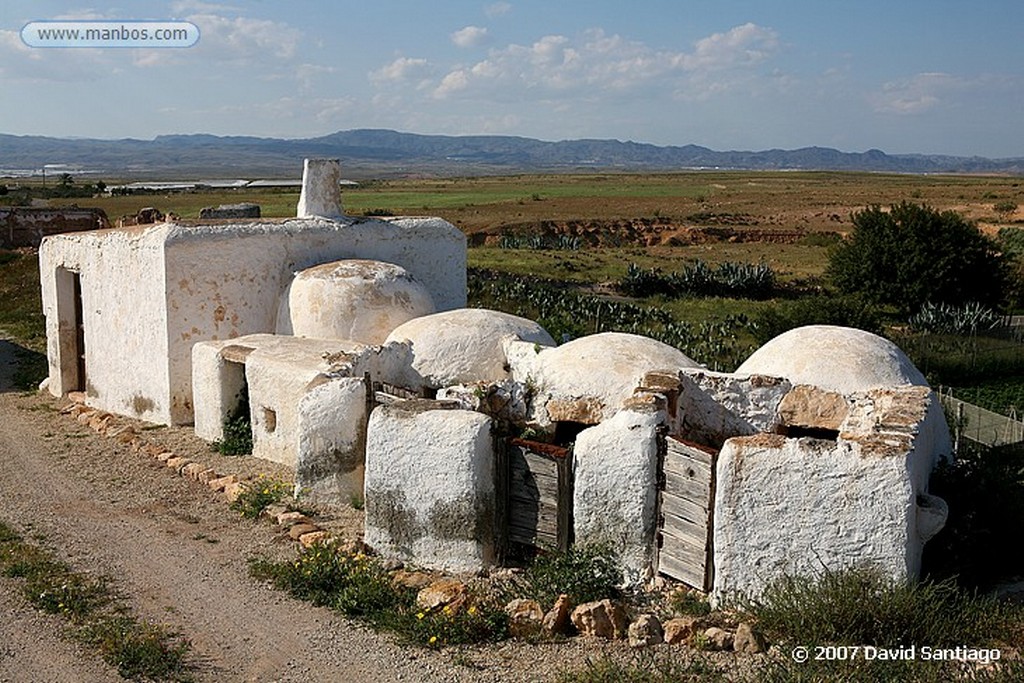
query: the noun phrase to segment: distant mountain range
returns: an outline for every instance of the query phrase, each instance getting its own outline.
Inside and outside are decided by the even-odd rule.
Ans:
[[[200,134],[159,136],[152,140],[123,139],[109,140],[0,135],[0,171],[35,169],[60,164],[113,178],[250,177],[296,177],[303,157],[340,157],[346,176],[389,176],[413,174],[459,175],[541,171],[566,172],[580,170],[663,171],[696,169],[791,170],[831,170],[909,173],[960,173],[1024,175],[1024,158],[995,159],[936,155],[891,155],[874,149],[863,152],[843,152],[832,148],[812,147],[792,150],[740,151],[716,151],[696,145],[666,146],[614,140],[581,139],[552,142],[513,136],[450,136],[409,134],[390,130],[358,129],[307,139],[284,139]]]

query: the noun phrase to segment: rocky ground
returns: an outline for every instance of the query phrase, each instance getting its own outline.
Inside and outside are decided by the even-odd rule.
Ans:
[[[497,645],[434,651],[400,645],[392,636],[378,634],[331,611],[300,602],[249,577],[248,557],[291,558],[298,546],[283,529],[266,520],[249,521],[229,509],[225,495],[166,466],[153,454],[166,450],[243,481],[263,476],[287,477],[280,467],[257,459],[219,456],[185,429],[152,426],[119,418],[102,434],[47,395],[14,391],[10,385],[14,346],[0,342],[0,519],[31,541],[45,546],[78,571],[108,576],[141,618],[168,626],[191,641],[197,681],[551,681],[561,672],[607,654],[625,661],[634,656],[626,642],[587,638],[540,644],[512,641]],[[18,580],[1,579],[0,588],[0,681],[119,681],[117,672],[63,634],[64,620],[37,612],[22,597]],[[347,508],[322,511],[316,522],[342,538],[358,536],[360,513]],[[138,437],[134,448],[118,439],[118,428],[129,426]],[[729,668],[741,657],[720,653],[710,655]],[[694,653],[676,645],[672,655],[685,659]]]

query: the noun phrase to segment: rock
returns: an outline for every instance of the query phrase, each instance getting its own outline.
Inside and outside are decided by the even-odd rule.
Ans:
[[[88,409],[79,413],[76,418],[77,422],[86,426],[92,418],[96,411],[92,409]]]
[[[172,451],[160,449],[158,453],[154,455],[154,458],[161,463],[165,463],[169,460],[177,457],[175,453]]]
[[[208,485],[213,479],[220,478],[222,475],[212,468],[208,468],[199,472],[196,477],[196,481]]]
[[[684,644],[688,642],[695,631],[697,618],[692,616],[685,616],[671,619],[667,621],[663,624],[663,634],[664,642],[671,644]]]
[[[215,491],[222,492],[228,484],[232,484],[238,482],[237,475],[228,475],[226,476],[210,480],[208,483],[209,488]]]
[[[391,579],[392,586],[410,589],[420,590],[436,580],[435,576],[425,572],[417,571],[408,571],[403,569],[399,569],[392,574]]]
[[[581,635],[586,635],[612,639],[624,638],[627,631],[627,620],[623,608],[610,600],[606,599],[600,601],[585,603],[577,607],[572,611],[571,618],[573,624]]]
[[[178,471],[182,470],[185,466],[190,465],[192,461],[183,457],[173,457],[165,460],[165,466],[169,468]]]
[[[843,394],[808,385],[796,385],[786,394],[779,405],[778,412],[784,424],[806,427],[814,427],[835,430],[839,430],[850,409]]]
[[[129,427],[123,431],[116,435],[116,441],[121,444],[129,444],[137,438],[137,434]]]
[[[729,650],[733,648],[734,640],[733,634],[718,627],[711,627],[705,630],[704,635],[707,640],[707,650],[716,651]]]
[[[737,652],[752,654],[763,653],[766,649],[766,642],[762,634],[746,621],[739,624],[736,631],[733,644],[733,649]]]
[[[198,481],[199,474],[206,469],[203,464],[195,462],[191,462],[181,468],[181,475],[194,481]]]
[[[331,537],[328,531],[318,530],[301,535],[298,540],[301,545],[305,548],[309,548],[315,545],[320,544],[327,543]]]
[[[320,528],[314,524],[310,523],[299,523],[291,526],[288,531],[289,537],[294,540],[299,540],[301,536],[318,531],[320,531]]]
[[[442,579],[433,582],[418,592],[416,603],[420,610],[431,611],[448,607],[454,612],[463,605],[467,598],[467,590],[465,584],[455,579]]]
[[[528,599],[514,599],[506,605],[505,610],[509,617],[509,634],[515,638],[526,638],[540,634],[545,614],[537,601]]]
[[[226,485],[223,492],[230,503],[235,502],[240,496],[242,492],[246,490],[245,484],[235,481],[237,482],[231,482]]]
[[[663,635],[664,635],[662,624],[656,616],[651,614],[642,614],[632,623],[628,626],[628,637],[630,647],[637,648],[660,644],[664,641]]]
[[[276,523],[285,526],[289,526],[302,523],[305,524],[313,522],[309,518],[302,513],[297,511],[286,511],[276,515]]]
[[[569,635],[571,630],[571,602],[567,594],[562,594],[558,598],[551,609],[544,616],[542,624],[545,631],[553,635]]]
[[[72,401],[75,405],[84,405],[86,398],[85,392],[79,391],[70,391],[67,395],[68,400]]]

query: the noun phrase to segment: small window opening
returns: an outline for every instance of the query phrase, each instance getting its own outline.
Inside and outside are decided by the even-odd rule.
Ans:
[[[273,433],[276,429],[277,416],[275,410],[266,407],[262,407],[263,421],[265,428],[268,433]]]
[[[789,438],[812,438],[821,440],[836,441],[840,435],[838,430],[820,427],[797,425],[784,425],[779,428],[778,433]]]

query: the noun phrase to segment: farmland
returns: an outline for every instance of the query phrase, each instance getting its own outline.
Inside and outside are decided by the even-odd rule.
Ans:
[[[641,332],[674,344],[711,367],[730,369],[758,344],[757,324],[765,314],[804,301],[810,309],[833,295],[825,274],[830,249],[851,226],[851,213],[869,206],[909,201],[957,211],[990,234],[1024,225],[1024,211],[1011,207],[1024,206],[1024,190],[1018,177],[896,175],[826,172],[705,172],[660,174],[567,174],[370,180],[343,191],[344,208],[351,215],[440,215],[468,234],[472,305],[490,305],[542,320],[557,338],[611,329]],[[713,268],[724,265],[757,264],[770,268],[776,284],[773,295],[756,300],[726,296],[627,297],[617,285],[631,267],[673,274],[699,262]],[[51,205],[76,204],[102,207],[113,220],[148,206],[194,220],[202,207],[246,201],[259,203],[266,218],[293,216],[298,197],[297,189],[233,189],[49,200]],[[955,382],[999,411],[1024,402],[1019,383],[1000,365],[998,381],[983,374],[967,382],[960,372]],[[831,305],[834,315],[817,322],[843,322],[851,319],[841,303]],[[933,379],[946,384],[940,364],[925,358]],[[883,325],[899,327],[903,322],[880,310]],[[997,386],[1012,386],[1009,395]]]

